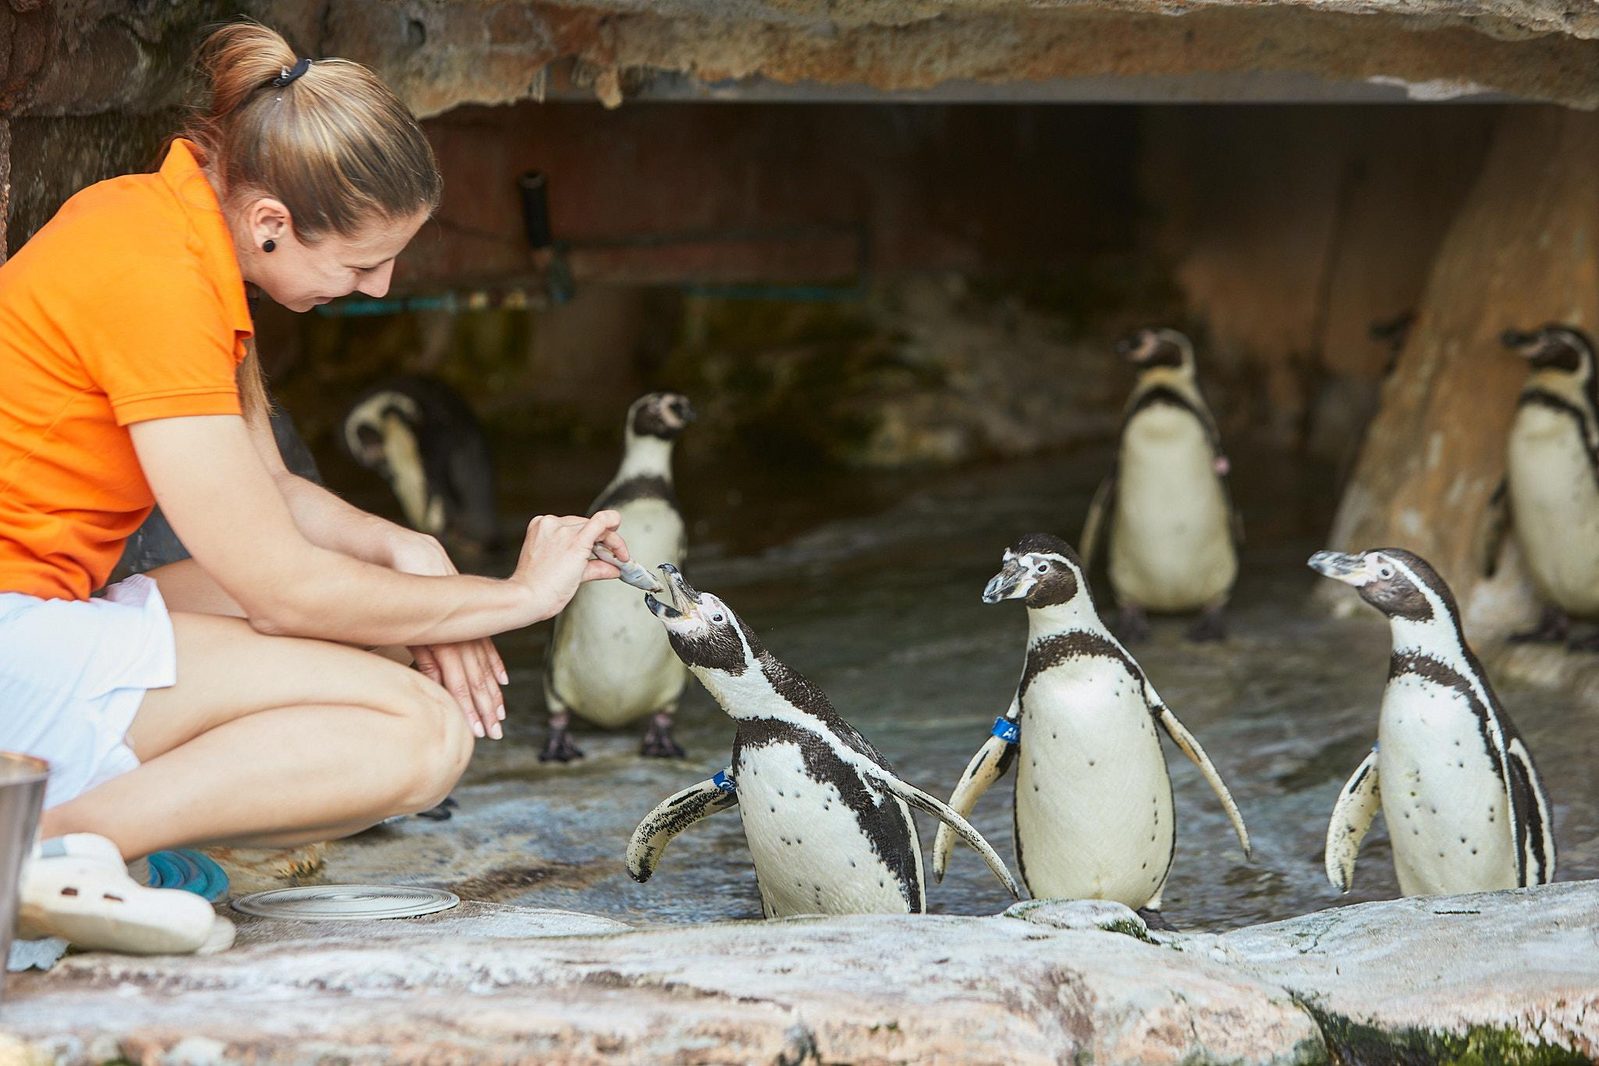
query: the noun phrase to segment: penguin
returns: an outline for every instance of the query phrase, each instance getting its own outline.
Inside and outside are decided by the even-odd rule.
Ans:
[[[1019,764],[1012,816],[1016,859],[1024,886],[1034,898],[1097,898],[1118,901],[1157,920],[1176,844],[1172,788],[1156,727],[1162,728],[1198,768],[1224,808],[1247,858],[1252,853],[1247,831],[1233,798],[1201,746],[1163,702],[1135,660],[1103,624],[1095,608],[1083,564],[1065,540],[1041,532],[1022,537],[1003,553],[1003,568],[987,583],[981,598],[989,604],[1020,598],[1028,608],[1029,635],[1022,677],[1010,705],[965,770],[948,804],[962,816],[1013,763]],[[934,877],[942,880],[952,842],[941,828],[933,852]]]
[[[1502,344],[1528,361],[1530,374],[1520,394],[1507,443],[1506,477],[1489,505],[1488,544],[1482,559],[1484,572],[1491,577],[1505,530],[1511,526],[1545,609],[1538,628],[1512,637],[1512,641],[1560,641],[1567,638],[1571,617],[1599,619],[1599,384],[1593,343],[1583,332],[1565,325],[1550,324],[1531,332],[1508,330],[1501,337]],[[1599,652],[1599,634],[1569,643],[1572,648]]]
[[[497,490],[492,458],[486,434],[464,398],[440,379],[422,376],[403,376],[387,380],[361,394],[347,410],[342,425],[344,446],[354,460],[383,477],[397,497],[408,525],[447,542],[453,548],[477,555],[498,547]]]
[[[1221,640],[1226,634],[1224,613],[1238,569],[1237,549],[1242,540],[1242,520],[1231,502],[1228,484],[1229,466],[1216,425],[1197,385],[1193,346],[1185,335],[1170,329],[1143,329],[1119,341],[1115,349],[1137,367],[1140,375],[1125,408],[1116,460],[1091,503],[1081,537],[1083,568],[1087,571],[1108,528],[1110,581],[1119,603],[1118,630],[1129,643],[1148,639],[1146,612],[1202,612],[1187,636],[1194,641]]]
[[[635,881],[648,881],[671,839],[701,818],[737,806],[753,858],[764,915],[770,919],[800,914],[925,913],[926,903],[920,842],[909,806],[934,815],[975,849],[1015,897],[1020,890],[999,856],[967,821],[937,799],[897,777],[887,760],[833,708],[825,693],[766,651],[753,631],[719,597],[694,590],[675,567],[664,564],[667,602],[646,594],[646,606],[664,628],[672,648],[737,725],[731,763],[716,775],[666,799],[638,824],[627,849],[627,869]]]
[[[656,622],[639,608],[633,591],[620,581],[586,583],[556,619],[544,673],[544,692],[550,715],[548,740],[539,760],[565,762],[584,757],[567,732],[573,712],[600,727],[615,728],[649,715],[650,719],[640,750],[647,757],[682,757],[685,752],[672,736],[673,718],[688,676]],[[677,392],[652,392],[631,403],[624,424],[624,454],[616,473],[587,511],[617,509],[633,557],[680,564],[686,551],[686,530],[674,489],[671,461],[675,441],[696,416],[689,399]]]
[[[1377,742],[1340,792],[1327,831],[1325,866],[1330,882],[1342,893],[1350,889],[1358,848],[1380,805],[1387,824],[1399,886],[1405,896],[1459,893],[1546,884],[1553,879],[1556,858],[1549,805],[1530,753],[1462,634],[1457,605],[1447,585],[1426,561],[1406,550],[1385,548],[1350,554],[1320,550],[1308,561],[1312,570],[1350,585],[1390,620],[1393,648],[1379,716]]]

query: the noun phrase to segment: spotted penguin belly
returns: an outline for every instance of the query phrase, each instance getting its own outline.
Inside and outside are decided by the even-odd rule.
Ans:
[[[1507,451],[1507,468],[1516,536],[1540,594],[1570,613],[1585,617],[1599,614],[1599,488],[1573,420],[1568,415],[1539,407],[1523,406],[1513,427]]]
[[[804,914],[907,913],[925,910],[920,849],[914,825],[904,804],[892,796],[877,794],[865,828],[837,785],[812,776],[797,743],[778,742],[740,749],[735,768],[741,815],[767,918]],[[885,830],[875,840],[871,826],[875,821]],[[854,771],[839,763],[836,771],[854,775]],[[904,881],[908,877],[914,889],[908,895]]]
[[[1138,683],[1118,662],[1085,669],[1047,671],[1032,682],[1024,700],[1015,802],[1015,840],[1019,870],[1030,893],[1036,898],[1104,898],[1141,908],[1159,893],[1169,870],[1175,836],[1171,785],[1155,725],[1146,708]]]
[[[1378,768],[1383,812],[1389,833],[1400,889],[1407,896],[1481,891],[1513,887],[1518,883],[1506,789],[1489,754],[1470,703],[1454,690],[1410,675],[1392,680],[1385,691],[1379,727]]]
[[[1116,512],[1111,530],[1109,577],[1119,597],[1155,610],[1180,611],[1203,607],[1226,596],[1237,574],[1237,559],[1231,536],[1229,503],[1214,470],[1211,446],[1197,420],[1190,413],[1158,404],[1136,415],[1127,427],[1120,452]]]

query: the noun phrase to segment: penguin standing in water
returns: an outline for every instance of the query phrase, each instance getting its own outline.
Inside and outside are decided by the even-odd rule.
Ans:
[[[1242,539],[1241,521],[1231,502],[1227,483],[1229,468],[1214,420],[1198,389],[1192,343],[1182,334],[1169,329],[1144,329],[1118,342],[1116,349],[1139,369],[1139,378],[1126,406],[1116,462],[1092,501],[1081,538],[1083,567],[1086,573],[1109,524],[1109,578],[1119,603],[1118,631],[1129,642],[1148,638],[1147,612],[1202,612],[1188,637],[1199,642],[1225,638],[1224,612],[1238,570],[1237,547]]]
[[[1532,332],[1506,331],[1501,342],[1527,360],[1531,372],[1520,394],[1508,440],[1506,478],[1490,505],[1490,537],[1483,561],[1485,572],[1492,575],[1505,526],[1511,525],[1535,585],[1546,606],[1538,629],[1511,639],[1530,641],[1558,641],[1566,639],[1571,617],[1599,619],[1599,387],[1594,346],[1587,336],[1572,327],[1552,324]],[[1599,651],[1599,634],[1570,644],[1575,649]]]
[[[963,816],[1012,763],[1019,763],[1013,810],[1016,857],[1023,882],[1035,898],[1098,898],[1114,900],[1152,916],[1159,911],[1176,844],[1172,789],[1156,726],[1162,728],[1199,769],[1229,816],[1246,857],[1251,853],[1246,827],[1229,792],[1198,742],[1165,705],[1136,662],[1104,626],[1095,609],[1082,564],[1066,542],[1046,534],[1032,534],[1005,551],[1002,567],[982,592],[985,604],[1020,598],[1028,608],[1029,635],[1023,674],[1013,701],[961,777],[948,805]],[[952,842],[941,827],[934,848],[934,874],[942,880]]]
[[[680,757],[685,753],[672,737],[673,719],[688,675],[658,626],[638,605],[636,593],[621,581],[585,583],[556,619],[544,675],[544,691],[550,714],[549,735],[540,760],[566,762],[583,756],[568,734],[571,713],[602,727],[615,728],[650,715],[641,750],[646,757]],[[674,392],[654,392],[637,399],[626,414],[624,453],[618,471],[588,510],[614,509],[619,512],[633,557],[680,564],[686,550],[686,531],[674,491],[671,464],[674,442],[696,415],[687,397]]]
[[[673,566],[664,565],[669,603],[647,595],[645,604],[666,630],[672,648],[737,724],[731,766],[662,802],[635,828],[627,852],[628,873],[640,883],[651,877],[668,843],[691,824],[708,815],[738,806],[753,859],[766,918],[800,914],[921,913],[926,911],[921,849],[910,805],[933,815],[977,850],[1014,896],[1019,890],[998,855],[963,818],[935,798],[898,778],[877,750],[836,712],[824,693],[766,651],[750,628],[719,598],[693,590]]]
[[[1340,792],[1328,830],[1325,860],[1328,878],[1341,892],[1350,889],[1357,850],[1380,805],[1387,823],[1399,886],[1406,896],[1471,892],[1545,884],[1554,878],[1555,852],[1548,802],[1528,750],[1463,637],[1456,603],[1446,584],[1424,560],[1407,551],[1388,548],[1350,554],[1322,550],[1308,560],[1312,570],[1355,587],[1362,597],[1390,619],[1393,649],[1378,722],[1378,742]]]
[[[392,489],[410,526],[474,554],[493,549],[498,543],[497,493],[491,454],[485,433],[465,400],[446,383],[431,377],[407,376],[391,379],[366,391],[354,401],[343,419],[343,439],[348,452],[358,463],[380,474]]]

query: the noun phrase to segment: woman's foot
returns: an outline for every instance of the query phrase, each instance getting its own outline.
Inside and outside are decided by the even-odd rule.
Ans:
[[[80,948],[142,955],[212,953],[231,947],[234,931],[232,922],[216,914],[209,902],[186,890],[146,888],[129,876],[116,844],[96,834],[74,833],[41,842],[22,871],[17,920],[17,937],[24,939],[59,937]]]

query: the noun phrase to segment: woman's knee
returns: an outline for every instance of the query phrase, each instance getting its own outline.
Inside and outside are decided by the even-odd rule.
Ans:
[[[410,757],[404,761],[410,769],[396,813],[411,813],[437,805],[449,794],[467,767],[473,751],[474,738],[463,712],[447,691],[421,674],[411,673],[410,678],[410,698],[404,712],[405,740]]]

